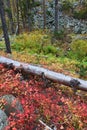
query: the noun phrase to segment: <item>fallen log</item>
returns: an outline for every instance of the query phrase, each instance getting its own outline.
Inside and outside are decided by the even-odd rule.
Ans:
[[[37,66],[32,65],[25,63],[20,62],[7,58],[6,58],[2,56],[0,56],[0,63],[4,64],[8,66],[10,66],[10,65],[20,70],[22,70],[28,73],[33,73],[31,74],[42,76],[44,75],[44,77],[53,81],[55,81],[59,83],[70,87],[76,90],[76,89],[81,90],[87,91],[87,81],[85,80],[81,80],[83,79],[76,78],[69,76],[59,73],[51,71],[47,69]]]

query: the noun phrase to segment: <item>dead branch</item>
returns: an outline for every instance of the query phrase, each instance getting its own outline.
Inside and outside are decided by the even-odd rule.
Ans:
[[[55,81],[59,83],[70,87],[74,89],[87,91],[87,81],[85,80],[81,80],[83,79],[76,78],[69,76],[59,73],[51,71],[47,69],[37,66],[36,66],[29,64],[20,62],[7,58],[6,58],[2,56],[0,56],[0,63],[4,64],[8,66],[11,65],[13,67],[14,67],[22,73],[22,69],[25,73],[29,74],[27,73],[33,73],[31,74],[42,76],[43,73],[44,75],[44,77],[53,81]]]

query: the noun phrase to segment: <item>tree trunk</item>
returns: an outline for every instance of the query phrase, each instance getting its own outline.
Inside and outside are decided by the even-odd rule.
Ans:
[[[45,2],[47,1],[43,0],[43,23],[44,21],[43,27],[45,30],[46,26],[46,7]]]
[[[31,16],[30,18],[31,13],[30,0],[26,0],[26,11],[28,23],[29,31],[33,30],[32,29],[31,24]]]
[[[24,11],[23,6],[23,1],[19,0],[20,11],[21,15],[22,23],[23,29],[25,29],[25,22],[24,13],[23,15]]]
[[[58,31],[58,0],[55,0],[55,31]]]
[[[0,0],[0,12],[2,24],[3,32],[5,40],[6,47],[6,51],[7,53],[11,53],[10,43],[8,33],[6,22],[5,16],[4,7],[3,0]]]
[[[10,0],[7,0],[6,3],[7,3],[8,13],[7,11],[8,15],[10,21],[11,33],[14,34],[14,26],[12,14],[11,5]]]
[[[74,78],[60,73],[54,72],[44,68],[32,65],[26,64],[21,62],[15,61],[11,59],[10,59],[0,56],[0,63],[2,63],[10,67],[11,66],[16,68],[16,69],[21,71],[21,74],[23,70],[25,73],[31,73],[35,75],[43,76],[44,74],[44,77],[53,81],[55,81],[59,83],[70,87],[76,90],[77,89],[87,91],[87,81],[79,79],[80,78]]]
[[[17,36],[19,33],[19,0],[16,0],[16,4],[17,12],[17,25],[18,29],[17,32]]]

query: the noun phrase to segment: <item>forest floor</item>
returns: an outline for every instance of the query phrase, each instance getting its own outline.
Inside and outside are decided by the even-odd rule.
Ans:
[[[12,94],[13,95],[20,100],[21,104],[23,105],[24,113],[15,116],[18,118],[14,118],[14,115],[11,115],[10,118],[9,127],[6,129],[8,130],[11,128],[13,130],[41,130],[46,129],[44,125],[39,121],[41,120],[47,125],[54,130],[54,126],[56,130],[86,130],[87,128],[87,93],[79,90],[75,94],[72,89],[63,85],[56,83],[49,82],[46,87],[44,87],[44,83],[42,79],[39,77],[30,75],[29,79],[23,79],[22,75],[18,73],[15,73],[15,71],[4,67],[3,65],[0,65],[0,92],[1,90],[0,96],[8,94]],[[67,44],[62,44],[62,48],[59,46],[61,46],[59,42],[53,45],[50,44],[50,36],[42,33],[34,32],[36,33],[27,34],[23,34],[17,37],[14,41],[11,46],[12,48],[12,54],[7,54],[2,50],[0,50],[0,55],[3,56],[19,61],[24,62],[31,64],[38,65],[51,70],[68,75],[73,77],[87,79],[87,74],[86,76],[87,68],[87,64],[85,56],[84,57],[84,61],[83,63],[83,59],[77,61],[78,57],[70,58],[68,58],[65,54],[67,49]],[[2,42],[0,45],[2,48],[5,47]],[[59,47],[60,51],[57,52],[55,49]],[[74,56],[74,53],[70,53],[71,57]],[[79,41],[81,42],[81,47],[83,41]],[[38,47],[38,43],[39,41],[40,45]],[[68,47],[70,47],[69,43]],[[82,52],[80,53],[84,55]],[[44,34],[44,39],[43,37]],[[5,87],[6,89],[3,88]]]
[[[9,119],[9,126],[5,128],[7,129],[5,130],[11,130],[9,129],[16,130],[43,130],[48,129],[40,121],[44,122],[46,126],[48,126],[54,130],[54,128],[57,130],[77,130],[75,129],[82,130],[86,130],[87,128],[87,96],[86,92],[85,94],[79,91],[78,90],[78,94],[74,93],[71,88],[65,86],[57,83],[48,82],[47,86],[44,86],[45,83],[43,81],[40,77],[30,75],[28,79],[23,79],[21,74],[17,73],[15,73],[15,70],[7,68],[0,64],[0,96],[6,95],[10,95],[8,94],[15,96],[17,100],[19,100],[23,107],[24,112],[22,113],[11,113]],[[1,105],[1,109],[3,106],[4,105]]]

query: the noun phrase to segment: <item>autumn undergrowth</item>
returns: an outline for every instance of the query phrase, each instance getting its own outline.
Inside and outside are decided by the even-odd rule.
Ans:
[[[21,73],[17,73],[15,70],[16,68],[12,69],[6,68],[2,65],[0,63],[0,96],[6,95],[7,94],[11,94],[17,98],[23,106],[24,112],[20,114],[21,113],[11,113],[9,119],[9,124],[6,128],[6,130],[31,130],[35,129],[36,130],[40,130],[45,129],[43,125],[38,121],[41,120],[51,128],[55,127],[59,130],[82,130],[86,130],[87,126],[87,95],[86,93],[81,91],[77,91],[78,95],[72,91],[72,89],[62,85],[50,82],[49,81],[45,87],[45,83],[41,77],[40,77],[29,75],[26,80]],[[24,33],[11,39],[11,43],[12,53],[11,55],[7,55],[4,51],[5,46],[4,41],[0,43],[0,55],[8,57],[18,61],[25,62],[32,64],[41,66],[45,68],[47,68],[54,71],[75,77],[79,77],[87,79],[87,69],[86,50],[83,46],[83,41],[77,41],[68,44],[65,40],[64,44],[63,41],[59,39],[54,39],[54,38],[53,34],[46,30],[45,32],[40,30],[39,31],[35,31],[30,33]],[[81,45],[81,55],[79,51],[77,53],[77,44]],[[86,48],[85,40],[84,44]],[[82,48],[85,52],[83,53]],[[2,105],[1,108],[3,107]]]
[[[27,62],[33,64],[41,65],[52,70],[61,72],[66,70],[66,71],[71,73],[71,75],[74,73],[76,73],[76,77],[78,75],[81,77],[86,79],[87,71],[87,49],[86,40],[74,40],[72,39],[71,43],[68,43],[67,38],[65,35],[64,42],[62,39],[58,39],[57,33],[56,38],[55,38],[54,34],[53,34],[48,30],[42,31],[44,30],[38,30],[30,33],[24,33],[10,39],[11,40],[12,56],[13,59],[18,60],[23,62]],[[0,46],[3,51],[5,47],[4,42],[0,42]],[[6,57],[6,54],[1,51],[1,55],[5,55]],[[72,36],[73,38],[73,35]]]
[[[31,130],[35,129],[36,130],[40,130],[45,129],[44,126],[38,121],[40,120],[42,121],[51,128],[56,127],[57,130],[77,130],[75,129],[82,130],[86,130],[87,126],[87,102],[86,97],[82,97],[75,94],[73,92],[70,88],[62,86],[59,84],[48,82],[47,86],[44,86],[44,82],[41,77],[38,77],[30,75],[29,76],[27,80],[24,79],[21,74],[16,72],[16,68],[12,69],[6,68],[1,64],[0,65],[0,96],[11,94],[17,98],[17,100],[19,100],[23,107],[24,111],[23,113],[11,113],[8,119],[9,121],[9,123],[7,127],[6,126],[6,130]]]

